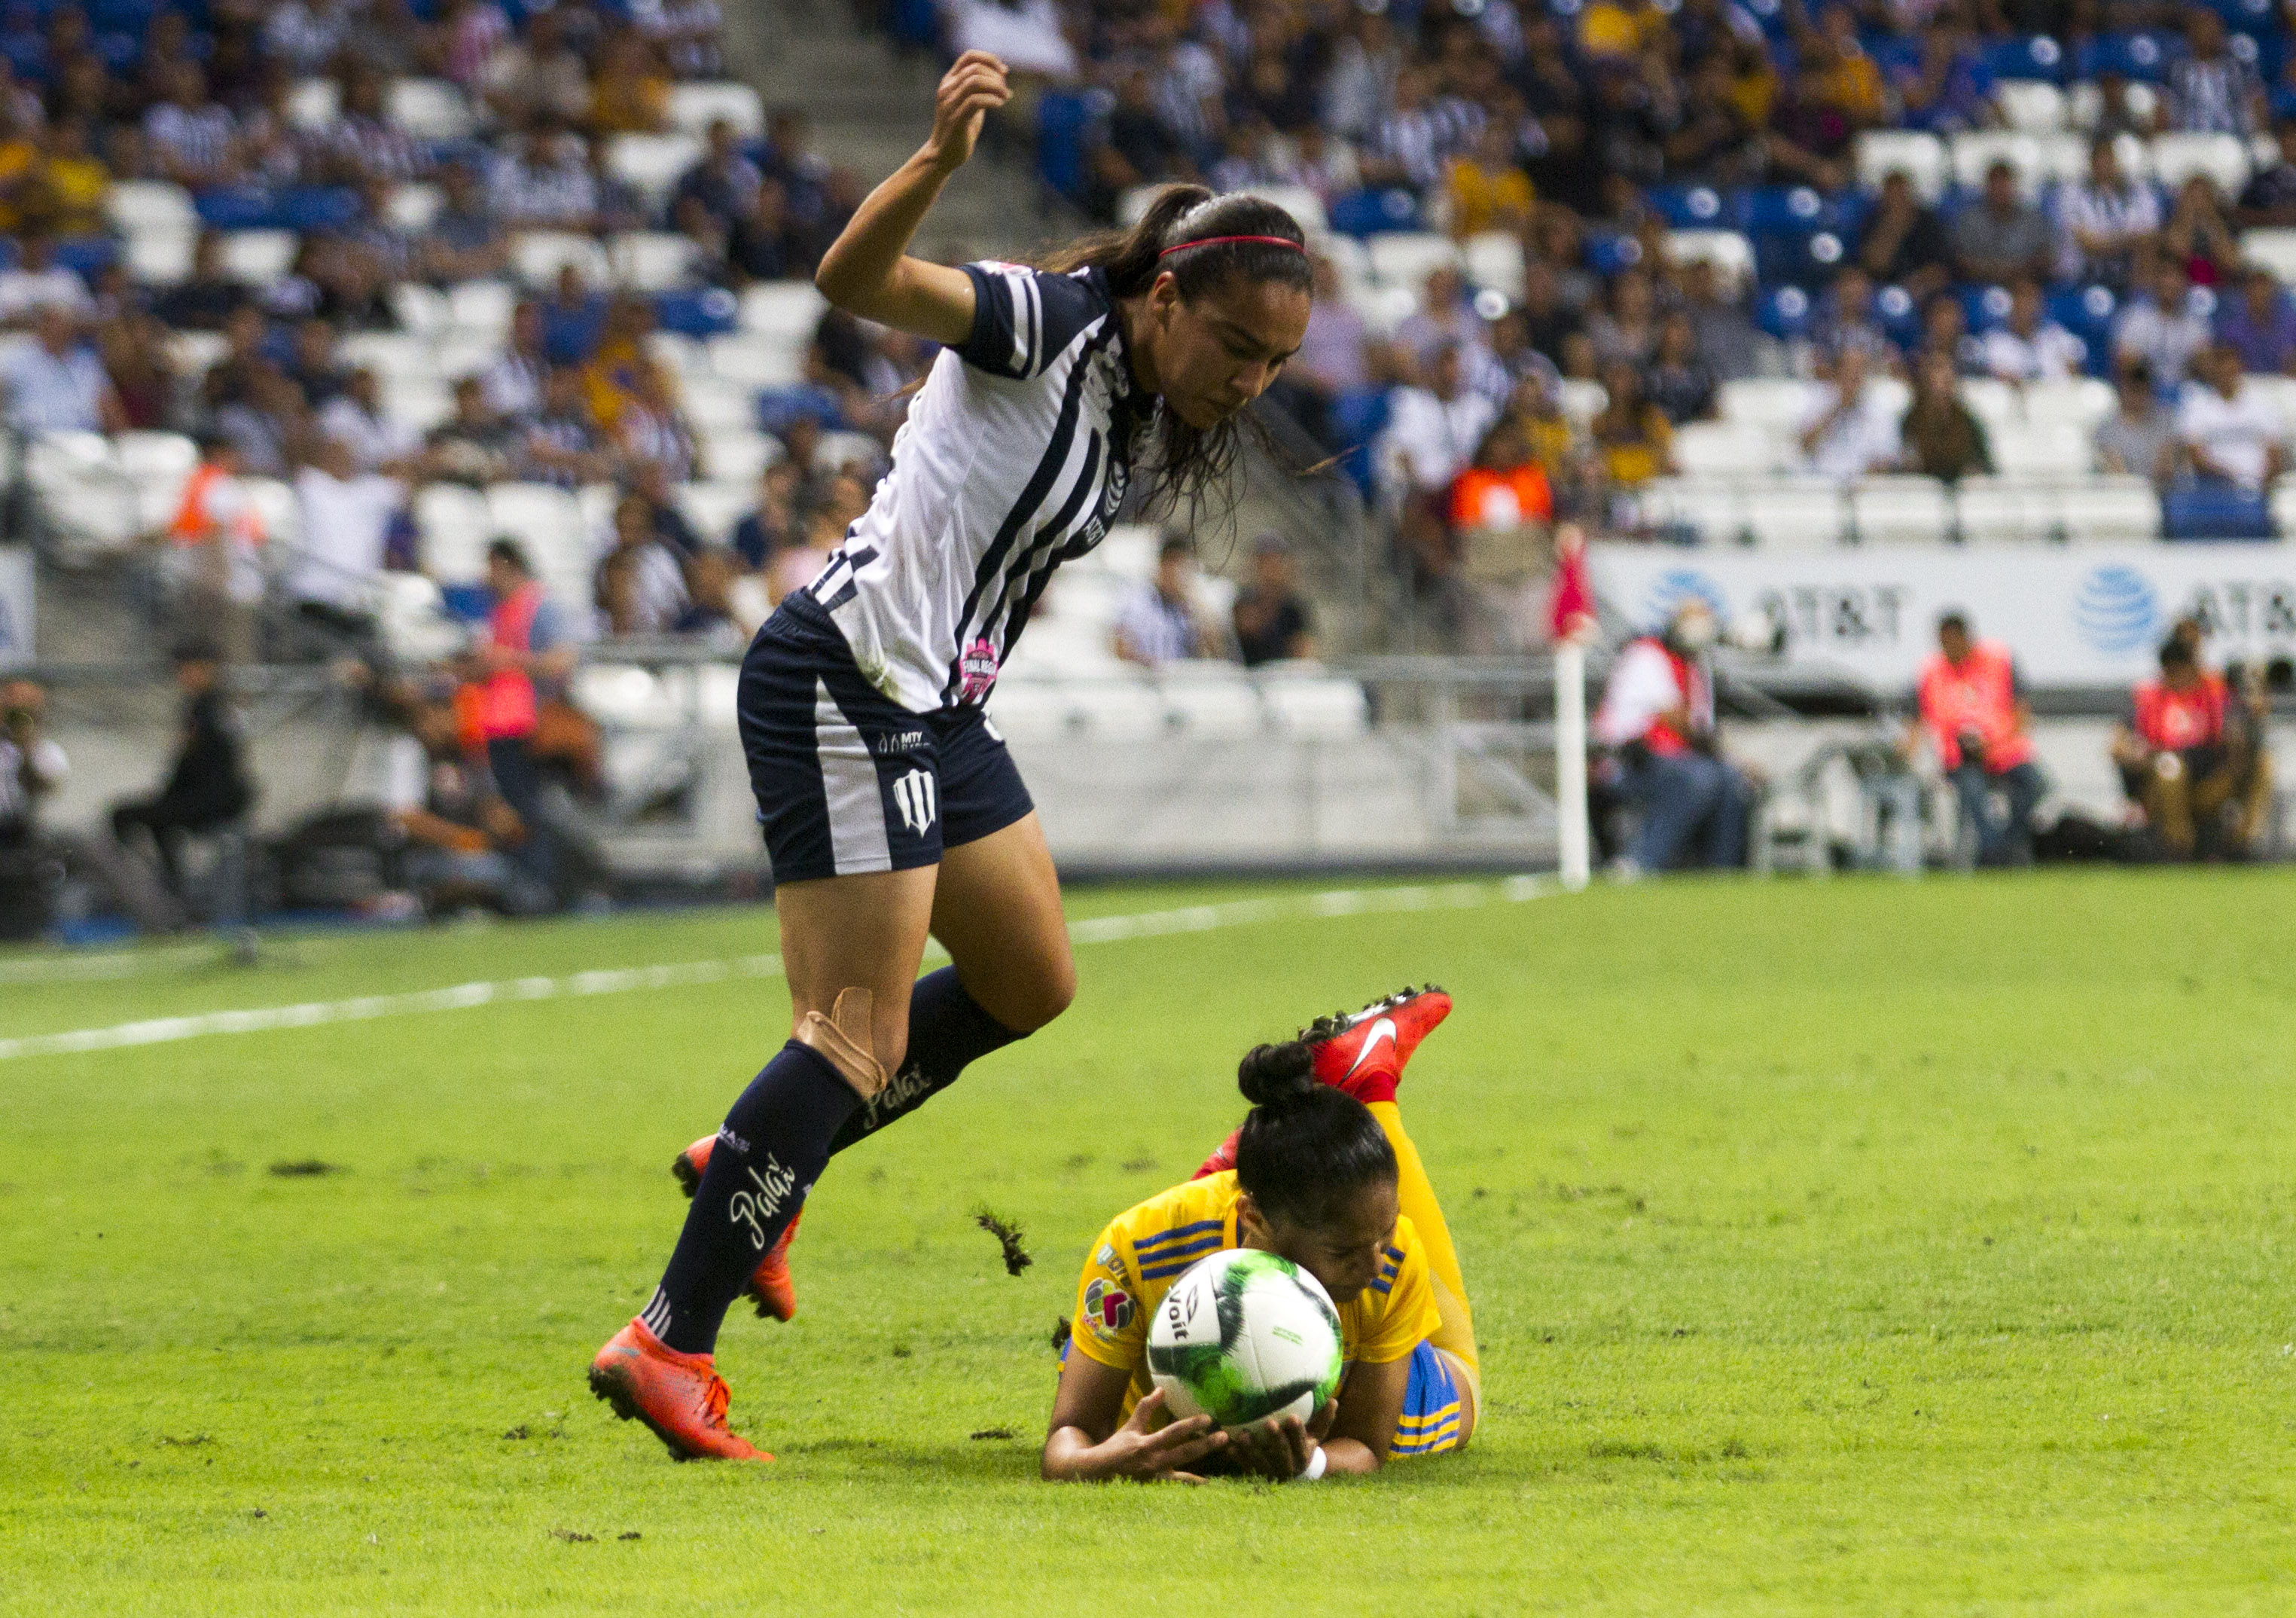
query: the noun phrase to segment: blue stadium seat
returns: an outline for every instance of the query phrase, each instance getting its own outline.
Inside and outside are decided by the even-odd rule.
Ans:
[[[273,193],[258,186],[213,187],[199,193],[194,202],[202,225],[220,230],[271,228],[275,224]]]
[[[358,218],[362,208],[357,192],[345,186],[308,186],[294,188],[279,194],[273,203],[272,218],[277,227],[314,233],[342,228]]]
[[[111,264],[118,256],[118,243],[109,237],[82,237],[61,241],[55,246],[53,259],[56,265],[90,279]]]
[[[1806,288],[1822,286],[1838,273],[1847,254],[1844,238],[1834,231],[1756,231],[1752,236],[1758,281],[1765,286],[1787,284]]]
[[[1808,336],[1815,314],[1815,300],[1799,286],[1784,286],[1763,292],[1756,308],[1756,324],[1765,333],[1784,341]]]
[[[2087,369],[2092,375],[2111,375],[2111,331],[2120,304],[2111,288],[2095,284],[2058,290],[2047,295],[2046,306],[2048,316],[2086,343],[2088,350]]]
[[[1039,177],[1052,189],[1072,202],[1081,203],[1086,194],[1086,137],[1093,118],[1090,102],[1083,94],[1054,91],[1043,94],[1038,102],[1037,121],[1037,165]]]
[[[48,74],[46,45],[45,39],[37,35],[13,33],[0,37],[0,58],[5,59],[15,76],[37,83],[45,83]]]
[[[1956,289],[1963,303],[1969,332],[1973,334],[1981,333],[2002,324],[2009,311],[2011,299],[2007,289],[1996,285],[1964,285]]]
[[[1747,226],[1747,192],[1735,189],[1720,189],[1706,185],[1657,186],[1647,193],[1647,201],[1672,229],[1742,229]]]
[[[1997,40],[1980,48],[1979,62],[1997,78],[2030,78],[2057,82],[2064,79],[2067,64],[2065,53],[2057,40],[2044,34],[2005,40]]]
[[[1382,232],[1414,231],[1420,228],[1419,201],[1407,189],[1361,190],[1332,200],[1327,210],[1332,228],[1346,234],[1364,236]]]
[[[739,301],[725,288],[712,287],[669,292],[658,295],[655,305],[657,325],[663,330],[702,340],[737,329]]]
[[[824,430],[838,431],[846,426],[836,395],[824,388],[806,382],[785,387],[762,390],[758,396],[760,425],[766,431],[778,434],[800,415],[811,415]]]
[[[2082,41],[2075,53],[2075,78],[2092,78],[2105,71],[2118,71],[2131,79],[2157,82],[2163,79],[2170,62],[2185,52],[2182,40],[2176,36],[2163,31],[2137,30],[2095,36]]]
[[[1335,438],[1350,447],[1339,464],[1368,497],[1373,489],[1375,471],[1370,447],[1388,423],[1390,398],[1385,390],[1365,389],[1341,393],[1332,403],[1329,417]]]
[[[554,365],[578,364],[586,360],[596,343],[608,300],[603,293],[593,293],[579,310],[561,310],[553,300],[543,304],[545,354]]]
[[[1605,277],[1614,275],[1622,269],[1643,261],[1642,243],[1631,234],[1611,232],[1589,232],[1585,242],[1585,260],[1588,267]]]
[[[2163,536],[2173,540],[2268,540],[2276,537],[2266,497],[2222,483],[2202,483],[2170,489],[2162,497]]]
[[[1922,310],[1911,295],[1899,286],[1890,285],[1879,288],[1874,294],[1874,318],[1885,335],[1902,349],[1909,351],[1919,346],[1923,333]]]
[[[2274,21],[2275,6],[2272,0],[2199,0],[2200,4],[2218,12],[2230,29],[2259,36],[2271,30]]]

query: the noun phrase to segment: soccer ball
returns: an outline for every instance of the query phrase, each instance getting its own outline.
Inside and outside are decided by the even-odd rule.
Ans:
[[[1339,1315],[1323,1286],[1312,1275],[1275,1254],[1249,1248],[1214,1253],[1185,1271],[1164,1297],[1150,1326],[1147,1367],[1176,1419],[1207,1414],[1222,1428],[1242,1425],[1270,1417],[1293,1414],[1305,1422],[1335,1394],[1343,1365]]]

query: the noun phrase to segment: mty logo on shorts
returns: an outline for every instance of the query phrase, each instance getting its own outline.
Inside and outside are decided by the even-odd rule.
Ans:
[[[932,826],[938,816],[936,779],[931,772],[920,768],[899,777],[893,784],[892,796],[904,825],[913,834],[922,835]]]

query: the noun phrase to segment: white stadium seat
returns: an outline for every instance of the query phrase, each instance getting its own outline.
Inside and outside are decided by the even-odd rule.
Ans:
[[[2015,170],[2021,194],[2030,199],[2038,194],[2046,177],[2040,145],[2033,135],[2017,131],[1981,130],[1953,135],[1948,149],[1954,183],[1971,191],[1980,190],[1992,166],[2005,160]]]
[[[355,333],[343,339],[338,348],[339,357],[347,365],[371,368],[380,379],[406,377],[424,378],[439,376],[436,346],[432,341],[407,333]]]
[[[2286,375],[2252,374],[2243,377],[2241,387],[2243,392],[2252,392],[2262,397],[2278,412],[2284,423],[2284,436],[2296,430],[2296,379]]]
[[[340,86],[334,79],[313,77],[296,80],[290,88],[287,100],[287,122],[298,131],[308,135],[326,131],[340,115]]]
[[[2057,132],[2065,127],[2068,109],[2067,96],[2058,86],[2045,80],[2004,79],[1996,83],[1994,94],[2005,122],[2011,128],[2037,134]]]
[[[604,248],[593,237],[570,232],[551,231],[529,231],[519,234],[512,242],[512,263],[518,275],[528,286],[542,290],[554,285],[564,265],[573,264],[593,287],[604,283],[611,271]]]
[[[1784,463],[1787,445],[1780,436],[1747,423],[1693,423],[1676,430],[1672,450],[1677,469],[1686,476],[1726,476],[1743,478],[1768,471]]]
[[[707,345],[701,341],[679,333],[657,331],[647,334],[646,342],[650,357],[673,372],[683,387],[696,384],[720,385],[710,367]]]
[[[1526,273],[1522,243],[1520,236],[1509,232],[1495,231],[1478,234],[1465,240],[1464,248],[1469,279],[1477,286],[1495,290],[1512,300],[1519,300],[1522,295]]]
[[[1831,547],[1841,543],[1844,531],[1846,514],[1841,487],[1829,480],[1781,477],[1757,480],[1745,486],[1744,513],[1747,532],[1765,549],[1800,550]]]
[[[378,379],[383,411],[393,422],[417,431],[427,431],[448,420],[453,411],[451,393],[447,384],[435,377],[401,376]]]
[[[869,434],[852,431],[833,431],[822,433],[816,442],[814,464],[816,471],[836,472],[856,463],[871,467],[882,467],[886,458],[883,444]],[[1201,582],[1206,588],[1214,587],[1223,581],[1208,578]]]
[[[472,111],[461,90],[447,80],[419,78],[394,79],[388,89],[386,104],[390,119],[418,140],[453,141],[467,138],[476,127]]]
[[[1855,146],[1855,168],[1860,185],[1877,191],[1890,172],[1905,172],[1916,195],[1932,203],[1943,194],[1948,171],[1946,152],[1942,143],[1933,135],[1906,130],[1873,130],[1859,135]]]
[[[1311,241],[1329,231],[1328,218],[1323,201],[1316,193],[1304,186],[1269,185],[1241,187],[1237,193],[1258,197],[1284,209]]]
[[[1718,391],[1716,407],[1722,421],[1757,426],[1770,433],[1792,432],[1799,428],[1819,398],[1818,385],[1791,378],[1748,378],[1723,382]]]
[[[755,427],[705,431],[701,434],[702,460],[709,477],[714,480],[751,484],[781,456],[778,442]]]
[[[1364,735],[1369,728],[1369,702],[1362,685],[1351,679],[1302,670],[1271,672],[1261,680],[1260,695],[1270,723],[1279,729],[1297,737],[1327,740],[1347,740]]]
[[[2067,475],[2087,472],[2093,464],[2094,451],[2088,436],[2070,423],[2054,422],[2045,424],[2001,424],[1988,431],[1994,465],[1999,473],[2034,476]]]
[[[2266,268],[2284,283],[2296,283],[2296,229],[2278,228],[2259,228],[2243,232],[2239,240],[2243,261]]]
[[[261,521],[267,549],[280,555],[291,555],[300,548],[302,538],[300,506],[292,487],[285,481],[269,479],[246,479],[242,486]]]
[[[1739,232],[1724,230],[1672,230],[1666,234],[1666,251],[1669,261],[1679,266],[1700,262],[1710,263],[1726,285],[1742,285],[1751,281],[1755,272],[1755,260],[1751,241]]]
[[[712,373],[720,379],[754,390],[793,385],[802,380],[805,343],[767,340],[736,332],[710,339],[707,346]]]
[[[221,255],[224,273],[237,280],[254,285],[262,285],[279,280],[291,269],[299,245],[295,233],[285,230],[245,230],[223,233]]]
[[[452,305],[447,295],[435,288],[411,282],[402,282],[390,288],[388,298],[394,313],[406,331],[428,338],[435,338],[452,324]]]
[[[729,81],[678,84],[672,88],[668,114],[675,127],[690,135],[705,136],[710,124],[720,119],[728,119],[741,136],[753,138],[764,134],[763,103],[757,90],[745,83]]]
[[[1371,276],[1368,251],[1362,242],[1351,236],[1333,234],[1314,238],[1311,242],[1311,252],[1330,259],[1344,288],[1369,284]]]
[[[144,230],[170,228],[195,234],[200,223],[193,199],[185,188],[167,182],[125,180],[111,185],[104,201],[106,218],[123,234],[132,235]]]
[[[1963,479],[1956,487],[1954,498],[1956,525],[1963,543],[1972,546],[2044,540],[2052,537],[2057,521],[2054,485],[2021,479],[1993,476],[1973,476]]]
[[[679,509],[707,543],[718,545],[728,544],[733,528],[758,505],[756,480],[739,481],[715,479],[678,486],[673,497]]]
[[[549,485],[504,482],[489,488],[486,497],[490,518],[497,532],[517,538],[528,552],[545,588],[559,600],[574,604],[587,603],[593,595],[591,576],[594,548],[574,495]]]
[[[478,491],[457,484],[437,482],[423,486],[414,500],[414,518],[421,538],[421,560],[427,571],[445,584],[478,583],[485,575],[485,548],[497,530],[485,497]]]
[[[129,431],[115,435],[111,448],[118,471],[127,481],[137,505],[139,531],[154,531],[166,526],[176,513],[184,488],[199,460],[198,448],[190,437],[169,431]]]
[[[2296,536],[2296,477],[2284,475],[2275,481],[2270,492],[2270,511],[2276,528],[2284,537]]]
[[[1960,400],[1990,433],[1997,428],[2022,426],[2027,418],[2024,402],[2016,386],[1993,377],[1973,377],[1962,380],[1956,389]]]
[[[1639,523],[1650,529],[1694,536],[1702,545],[1734,544],[1745,530],[1744,482],[1730,478],[1683,478],[1652,479],[1635,493]]]
[[[2068,94],[2069,123],[2076,129],[2087,131],[2095,127],[2101,112],[2102,93],[2094,81],[2086,81],[2071,86]],[[2158,105],[2159,92],[2151,84],[2132,79],[2125,84],[2124,105],[2140,125],[2150,125]]]
[[[472,280],[455,283],[448,289],[447,296],[453,324],[458,329],[480,335],[497,344],[509,330],[518,294],[506,283],[487,280]]]
[[[2174,193],[2194,174],[2206,175],[2214,184],[2222,199],[2228,201],[2236,197],[2248,180],[2251,165],[2249,152],[2240,139],[2230,135],[2166,134],[2154,136],[2150,144],[2152,173],[2163,188]]]
[[[1158,686],[1166,704],[1167,723],[1175,735],[1204,741],[1243,741],[1258,735],[1267,724],[1259,695],[1240,666],[1218,661],[1192,659],[1168,665],[1158,670]]]
[[[1414,292],[1423,289],[1429,275],[1440,267],[1464,273],[1465,262],[1459,246],[1448,237],[1432,233],[1397,232],[1374,235],[1365,243],[1374,279],[1380,285],[1408,287]]]
[[[1558,408],[1577,431],[1585,432],[1595,418],[1608,406],[1608,390],[1601,382],[1581,378],[1562,378],[1556,384]]]
[[[1366,283],[1348,285],[1342,293],[1349,306],[1362,318],[1370,335],[1383,339],[1390,336],[1406,320],[1418,311],[1421,298],[1416,289],[1401,286],[1380,286]]]
[[[680,381],[683,407],[689,421],[700,431],[757,427],[758,421],[757,400],[751,390],[718,378],[705,372],[700,374],[681,373]]]
[[[2116,398],[2112,384],[2096,377],[2079,377],[2062,381],[2038,382],[2026,387],[2023,401],[2025,421],[2038,427],[2064,423],[2090,436],[2116,410]]]
[[[201,375],[228,352],[228,340],[220,333],[176,331],[168,333],[168,344],[169,357],[178,373]]]
[[[663,232],[633,232],[610,238],[606,250],[615,284],[625,289],[644,292],[667,292],[687,285],[693,278],[696,245],[683,234]]]
[[[1856,536],[1860,544],[1940,544],[1949,537],[1952,526],[1952,513],[1947,489],[1939,480],[1923,475],[1871,477],[1857,481],[1850,489],[1851,513]]]
[[[2159,497],[2150,482],[2139,477],[2102,476],[2065,481],[2058,490],[2057,504],[2066,538],[2075,541],[2115,542],[2146,541],[2160,538],[2161,517]]]
[[[639,133],[616,136],[607,144],[608,171],[638,190],[655,209],[664,205],[685,174],[701,159],[704,150],[703,143],[693,136],[680,133],[657,135]]]
[[[827,300],[809,280],[791,280],[753,283],[741,294],[736,324],[742,333],[809,343],[828,306]]]
[[[398,228],[418,235],[427,231],[444,204],[444,193],[439,186],[420,183],[409,183],[397,185],[391,193],[387,207],[390,222]]]
[[[124,237],[123,259],[131,280],[150,287],[178,284],[189,277],[194,255],[195,232],[189,228],[142,228]]]

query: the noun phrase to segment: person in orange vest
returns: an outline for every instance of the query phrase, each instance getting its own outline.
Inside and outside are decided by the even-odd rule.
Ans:
[[[2013,657],[2004,645],[1973,640],[1966,616],[1956,610],[1939,616],[1937,630],[1939,652],[1925,662],[1916,684],[1921,728],[1929,734],[1967,818],[1977,830],[1979,863],[1985,866],[2029,865],[2032,858],[2032,815],[2048,788],[2028,733],[2029,712]],[[2005,813],[1997,813],[1992,797],[1997,789],[2007,801]]]
[[[184,631],[214,638],[226,664],[250,661],[254,651],[254,612],[265,593],[264,546],[267,538],[264,519],[241,478],[241,458],[235,447],[217,436],[201,440],[201,460],[184,486],[174,516],[154,539],[161,546],[160,574]]]
[[[556,850],[534,748],[543,698],[537,686],[555,687],[570,677],[579,653],[560,609],[546,597],[521,545],[511,538],[497,538],[488,548],[488,581],[494,598],[487,632],[474,652],[479,669],[476,719],[496,789],[526,828],[520,861],[533,880],[548,884],[555,875]]]
[[[1752,790],[1747,776],[1720,756],[1716,735],[1712,678],[1705,658],[1717,629],[1712,610],[1694,597],[1677,605],[1662,634],[1636,639],[1621,651],[1612,667],[1591,728],[1595,740],[1614,751],[1621,792],[1641,809],[1641,824],[1631,851],[1616,867],[1626,877],[1682,865],[1696,837],[1696,863],[1717,867],[1743,865]]]
[[[2251,748],[2234,749],[2234,700],[2227,681],[2202,669],[2189,638],[2173,636],[2160,647],[2160,676],[2135,686],[2128,717],[2112,738],[2112,752],[2128,796],[2143,807],[2148,829],[2165,856],[2185,860],[2198,854],[2245,852],[2249,834],[2268,809],[2269,776]],[[2237,804],[2237,817],[2227,825],[2225,810]]]

